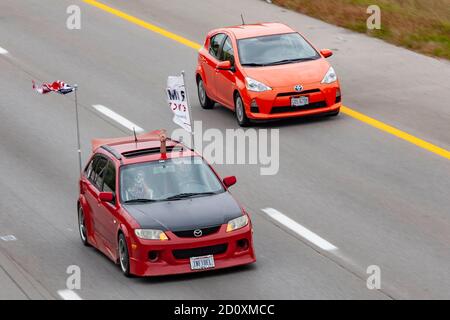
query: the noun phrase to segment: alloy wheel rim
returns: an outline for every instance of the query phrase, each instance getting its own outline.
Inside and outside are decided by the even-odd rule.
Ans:
[[[127,268],[127,259],[126,255],[125,244],[122,238],[121,240],[120,238],[119,243],[119,256],[121,267],[124,272],[126,272]]]
[[[83,241],[86,241],[86,231],[84,215],[81,209],[79,209],[79,227],[80,235]]]
[[[243,120],[243,111],[242,102],[240,98],[237,99],[236,108],[236,113],[239,121],[242,122]]]
[[[199,94],[201,102],[204,105],[206,102],[206,94],[205,89],[203,83],[203,82],[201,79],[199,82]]]

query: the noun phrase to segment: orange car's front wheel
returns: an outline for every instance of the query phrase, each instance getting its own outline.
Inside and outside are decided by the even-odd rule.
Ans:
[[[247,127],[250,123],[250,122],[246,114],[245,106],[239,93],[235,93],[235,113],[238,124],[242,127]]]

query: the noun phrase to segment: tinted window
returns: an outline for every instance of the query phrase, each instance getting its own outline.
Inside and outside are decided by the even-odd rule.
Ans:
[[[103,174],[105,170],[107,163],[108,162],[106,158],[102,157],[99,156],[95,164],[94,162],[94,167],[90,176],[90,180],[96,185],[99,190],[101,190],[103,182]]]
[[[94,157],[91,163],[92,163],[91,167],[87,172],[87,176],[91,181],[95,181],[96,175],[97,177],[95,170],[96,166],[97,166],[100,159],[100,156],[94,156]]]
[[[231,40],[228,36],[223,45],[223,46],[221,54],[221,59],[219,60],[226,61],[230,61],[233,65],[234,61],[234,54]]]
[[[93,158],[86,167],[85,172],[84,170],[84,174],[86,177],[90,177],[90,175],[92,171],[94,162],[96,158]]]
[[[320,58],[320,56],[314,48],[298,33],[290,33],[288,34],[272,35],[238,40],[238,46],[239,56],[241,65],[246,66],[257,66],[283,64],[308,60],[312,60]]]
[[[214,57],[219,58],[220,45],[221,45],[225,37],[225,34],[218,34],[214,36],[213,36],[210,41],[210,46],[209,53],[214,56]]]
[[[115,192],[115,184],[116,172],[114,164],[112,162],[108,162],[108,165],[105,172],[103,182],[103,191],[108,192]]]
[[[224,191],[220,181],[208,165],[199,157],[194,157],[190,158],[181,158],[169,159],[162,162],[157,161],[128,165],[121,169],[120,180],[120,192],[122,201],[131,201],[135,199],[147,199],[159,201],[165,200],[169,197],[185,193],[219,193]]]

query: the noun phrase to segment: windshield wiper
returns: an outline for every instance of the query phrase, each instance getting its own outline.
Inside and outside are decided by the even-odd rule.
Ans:
[[[212,195],[217,193],[215,192],[205,192],[201,193],[182,193],[175,195],[169,197],[163,200],[177,200],[192,197],[197,196],[208,195]]]
[[[128,200],[124,202],[125,204],[134,203],[142,203],[155,202],[159,200],[149,199],[141,198],[143,199],[134,199]]]
[[[303,58],[291,59],[286,59],[266,64],[267,65],[269,66],[274,65],[278,65],[292,63],[303,61],[307,61],[314,60],[317,58],[311,57],[307,58]]]
[[[246,67],[250,66],[250,67],[254,66],[258,67],[259,66],[266,66],[266,64],[256,63],[245,63],[241,64],[241,66]]]

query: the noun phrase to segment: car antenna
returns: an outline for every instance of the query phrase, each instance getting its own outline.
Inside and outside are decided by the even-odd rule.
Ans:
[[[138,140],[137,137],[135,127],[133,127],[134,139],[135,139],[136,147],[137,147]]]
[[[245,24],[244,18],[242,12],[241,15],[242,25],[246,25]]]

